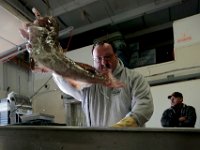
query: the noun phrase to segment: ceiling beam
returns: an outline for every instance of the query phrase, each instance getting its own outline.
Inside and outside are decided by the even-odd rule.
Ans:
[[[30,12],[32,11],[27,9],[27,8],[25,9],[23,4],[19,1],[13,0],[5,0],[7,1],[3,0],[0,0],[1,3],[4,3],[4,5],[2,5],[12,13],[15,15],[18,14],[16,15],[20,15],[16,17],[20,18],[22,17],[26,19],[24,20],[28,20],[30,21],[34,19],[34,16],[32,12]]]
[[[63,14],[67,12],[69,12],[76,9],[80,8],[95,2],[99,0],[75,0],[69,3],[67,3],[61,6],[56,8],[57,9],[52,10],[52,14],[55,16],[58,16]]]
[[[146,14],[154,12],[158,10],[159,10],[173,6],[178,4],[182,2],[182,0],[169,0],[171,1],[166,1],[162,3],[151,3],[138,8],[127,11],[123,13],[118,14],[120,15],[111,16],[108,18],[92,23],[76,29],[74,29],[73,33],[74,35],[79,34],[83,32],[85,32],[99,27],[111,24],[115,24],[130,20],[143,15]],[[66,34],[65,30],[61,30],[63,31],[60,31],[61,37],[68,37],[68,35],[66,35],[68,32]]]
[[[26,22],[29,21],[27,17],[25,17],[19,10],[15,10],[17,9],[15,8],[10,4],[8,2],[1,0],[0,1],[0,5],[8,11],[18,18],[22,21]]]

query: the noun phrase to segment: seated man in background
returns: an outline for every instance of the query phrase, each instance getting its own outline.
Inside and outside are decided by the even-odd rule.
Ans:
[[[168,96],[168,99],[172,100],[171,101],[171,107],[165,110],[162,115],[161,119],[161,123],[163,127],[194,127],[195,125],[196,119],[196,115],[195,108],[191,106],[189,106],[183,103],[183,97],[182,93],[178,92],[175,92]]]

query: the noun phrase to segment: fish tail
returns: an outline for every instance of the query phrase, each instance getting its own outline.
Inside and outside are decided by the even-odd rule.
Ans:
[[[109,83],[108,81],[105,85],[112,88],[120,88],[125,87],[125,84],[121,81],[116,79],[111,72],[110,70],[108,73],[108,77]]]

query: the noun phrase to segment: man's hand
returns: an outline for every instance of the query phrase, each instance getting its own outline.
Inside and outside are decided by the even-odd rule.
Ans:
[[[185,116],[183,116],[179,118],[180,123],[181,122],[185,122],[183,121],[187,120],[187,117]]]
[[[138,127],[138,125],[135,119],[134,118],[129,116],[130,117],[126,117],[121,120],[117,123],[112,126],[112,127],[117,128],[131,127],[136,128],[134,127]]]

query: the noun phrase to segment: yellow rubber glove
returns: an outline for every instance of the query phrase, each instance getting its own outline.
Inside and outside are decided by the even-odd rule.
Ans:
[[[131,127],[136,128],[134,127],[138,127],[138,125],[136,121],[133,117],[127,116],[129,117],[126,117],[121,120],[117,123],[112,126],[112,127],[117,128]]]

